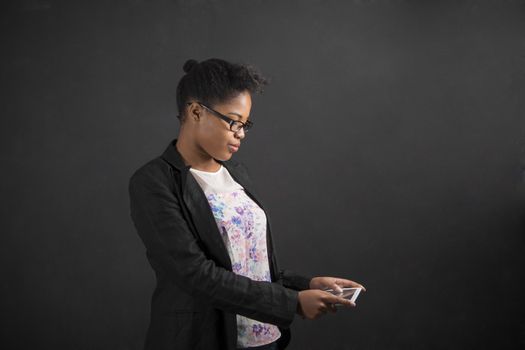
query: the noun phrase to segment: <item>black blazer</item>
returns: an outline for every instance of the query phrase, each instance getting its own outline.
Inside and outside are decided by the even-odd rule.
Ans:
[[[150,322],[144,348],[148,350],[199,349],[236,349],[237,331],[236,314],[277,325],[282,333],[278,347],[283,350],[288,344],[291,336],[289,327],[294,318],[298,301],[298,291],[308,289],[311,277],[298,275],[288,270],[279,270],[271,233],[270,221],[267,214],[267,242],[272,282],[256,281],[232,272],[231,261],[204,193],[192,175],[175,146],[177,139],[173,139],[162,155],[141,166],[130,178],[129,187],[131,216],[138,233],[146,248],[146,255],[156,275],[157,284],[152,296]],[[243,186],[247,194],[264,210],[259,198],[255,193],[244,165],[232,160],[220,162],[237,182]]]

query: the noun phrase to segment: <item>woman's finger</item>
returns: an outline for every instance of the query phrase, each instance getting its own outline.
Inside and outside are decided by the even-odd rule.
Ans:
[[[323,303],[319,310],[323,313],[321,314],[325,314],[329,312],[331,313],[335,313],[337,310],[335,304],[331,303]]]
[[[339,296],[336,302],[336,303],[341,304],[348,307],[354,307],[356,306],[354,302],[353,302],[349,299],[344,298]]]
[[[333,313],[337,312],[337,308],[336,304],[329,304],[328,307],[329,311]]]
[[[362,285],[354,281],[347,279],[338,278],[338,279],[334,282],[340,286],[345,287],[358,288],[362,288],[364,292],[367,289]]]
[[[335,281],[332,285],[331,287],[334,291],[338,293],[342,293],[343,291],[341,287],[337,282],[337,280],[335,280]]]

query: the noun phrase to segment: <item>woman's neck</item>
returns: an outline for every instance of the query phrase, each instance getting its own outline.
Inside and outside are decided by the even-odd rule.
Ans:
[[[182,133],[180,133],[177,139],[176,146],[177,151],[181,154],[185,164],[190,166],[194,169],[210,172],[215,172],[219,170],[222,165],[212,157],[207,154],[197,145],[193,141],[187,137]]]

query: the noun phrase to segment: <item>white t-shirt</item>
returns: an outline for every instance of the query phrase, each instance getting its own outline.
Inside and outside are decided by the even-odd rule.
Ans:
[[[243,187],[233,179],[225,167],[221,165],[220,169],[216,172],[207,172],[191,168],[189,169],[203,190],[209,203],[232,263],[232,269],[234,273],[248,277],[253,280],[262,281],[271,281],[266,239],[266,231],[267,225],[265,212],[246,194]],[[249,347],[265,345],[278,339],[281,335],[277,326],[257,321],[237,314],[237,326],[238,330],[237,347]]]

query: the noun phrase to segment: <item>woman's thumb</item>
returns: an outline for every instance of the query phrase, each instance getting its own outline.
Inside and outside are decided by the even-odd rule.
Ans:
[[[336,283],[334,282],[332,285],[332,289],[337,293],[342,293],[343,291],[341,287]]]

